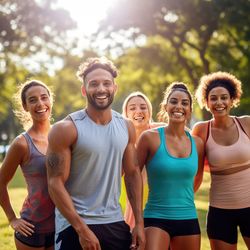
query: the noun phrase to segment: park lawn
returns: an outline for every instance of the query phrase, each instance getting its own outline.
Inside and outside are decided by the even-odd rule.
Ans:
[[[205,173],[203,182],[199,190],[195,196],[195,201],[198,213],[202,236],[201,243],[201,250],[210,250],[209,242],[206,235],[205,223],[206,219],[206,213],[208,205],[208,191],[209,187],[210,179],[209,173]],[[26,190],[24,181],[21,173],[19,169],[14,178],[10,184],[9,187],[11,199],[14,208],[16,212],[20,211],[21,206],[26,194]],[[8,226],[8,222],[6,218],[2,209],[0,207],[0,250],[11,250],[15,249],[13,234],[13,230]],[[239,235],[238,249],[243,250],[247,250],[245,245],[241,236]],[[123,193],[120,200],[124,210],[124,206],[126,198]]]

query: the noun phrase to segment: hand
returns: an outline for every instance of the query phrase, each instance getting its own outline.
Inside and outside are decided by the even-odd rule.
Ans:
[[[32,224],[28,222],[21,218],[15,218],[10,221],[10,226],[17,232],[18,232],[27,237],[28,236],[32,235],[34,232],[34,227],[36,227]]]
[[[84,250],[101,250],[101,247],[99,241],[93,232],[88,228],[87,227],[84,231],[79,234],[79,241],[81,245]]]
[[[145,238],[144,227],[143,223],[141,224],[136,224],[132,232],[132,243],[130,249],[133,250],[144,250],[145,248]]]

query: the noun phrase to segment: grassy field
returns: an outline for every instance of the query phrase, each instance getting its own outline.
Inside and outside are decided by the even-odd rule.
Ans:
[[[208,205],[208,191],[210,179],[209,174],[205,172],[204,180],[201,187],[195,196],[195,200],[199,218],[202,234],[202,240],[201,244],[202,244],[201,250],[210,250],[209,242],[206,235],[205,223],[206,219],[206,213]],[[12,203],[15,210],[17,213],[20,209],[26,193],[25,185],[19,169],[18,171],[11,183],[10,182],[9,189]],[[13,236],[13,230],[8,226],[8,222],[4,214],[2,209],[0,207],[0,250],[11,250],[15,249],[14,241]],[[240,235],[239,240],[238,249],[243,250],[247,250],[247,249]],[[125,199],[124,194],[121,199],[122,205],[124,206]]]

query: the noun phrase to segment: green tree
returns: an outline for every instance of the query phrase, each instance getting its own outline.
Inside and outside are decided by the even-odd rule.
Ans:
[[[0,90],[1,88],[0,97],[1,106],[0,109],[0,144],[1,142],[1,134],[7,134],[10,141],[20,128],[13,115],[12,96],[16,91],[17,84],[33,77],[38,78],[41,80],[45,79],[51,66],[43,63],[40,58],[42,54],[52,59],[61,56],[67,45],[66,35],[67,30],[74,28],[75,24],[66,10],[52,8],[53,1],[45,0],[41,1],[31,0],[1,0],[0,5]]]
[[[250,43],[249,34],[249,21],[250,1],[242,0],[237,1],[229,0],[212,0],[210,1],[200,0],[128,0],[126,1],[121,1],[110,10],[100,29],[108,37],[114,37],[114,33],[124,34],[137,44],[140,37],[144,36],[145,38],[157,37],[165,41],[169,49],[166,58],[170,53],[172,56],[168,58],[168,63],[173,65],[165,69],[165,64],[162,65],[160,59],[158,62],[158,67],[162,67],[166,75],[171,74],[173,78],[183,80],[187,79],[196,88],[201,76],[212,71],[223,70],[232,72],[244,82],[243,86],[244,92],[249,93],[247,90],[247,83],[250,79],[249,72],[249,47]],[[151,46],[151,57],[148,62],[158,60],[159,54],[163,52],[159,46],[158,54],[154,46]],[[141,51],[141,65],[144,65],[147,55],[144,54],[145,49],[145,45],[136,47]],[[173,68],[183,70],[176,72]],[[135,72],[139,69],[135,67]],[[144,70],[142,66],[140,70]]]

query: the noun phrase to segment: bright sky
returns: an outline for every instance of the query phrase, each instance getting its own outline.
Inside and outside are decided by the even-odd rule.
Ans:
[[[57,0],[57,5],[69,11],[72,18],[73,19],[77,22],[78,26],[80,32],[85,35],[89,35],[97,30],[99,21],[105,17],[107,9],[118,2],[120,0]]]

